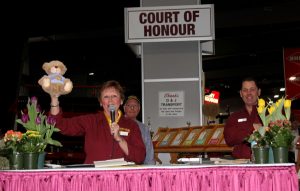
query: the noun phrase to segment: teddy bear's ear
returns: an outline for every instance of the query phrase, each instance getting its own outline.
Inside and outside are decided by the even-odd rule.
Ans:
[[[47,72],[50,67],[50,63],[49,62],[45,62],[42,67],[43,70]]]
[[[67,70],[67,67],[61,62],[60,61],[59,66],[61,70],[61,75],[64,75]]]
[[[65,74],[66,70],[67,72],[67,67],[64,65],[63,64],[62,73],[63,74]]]

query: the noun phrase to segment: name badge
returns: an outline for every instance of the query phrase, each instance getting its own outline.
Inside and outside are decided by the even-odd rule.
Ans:
[[[120,127],[120,131],[119,132],[121,136],[128,136],[128,135],[130,131],[130,129],[126,128],[124,128]]]
[[[239,121],[237,122],[243,122],[247,121],[247,118],[242,118],[237,120]]]
[[[128,136],[129,132],[125,131],[120,131],[120,135],[123,136]]]

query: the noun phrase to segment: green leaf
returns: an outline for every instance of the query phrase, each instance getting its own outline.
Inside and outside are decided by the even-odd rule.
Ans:
[[[56,146],[62,147],[62,145],[59,141],[51,139],[49,139],[48,142],[48,144]]]

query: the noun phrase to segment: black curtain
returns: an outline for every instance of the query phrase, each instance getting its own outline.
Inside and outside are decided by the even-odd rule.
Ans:
[[[0,44],[2,52],[1,61],[1,71],[0,80],[2,85],[2,89],[0,95],[0,114],[1,118],[0,135],[3,136],[5,132],[9,129],[13,129],[14,128],[16,112],[17,112],[18,98],[20,78],[21,73],[22,61],[22,57],[24,46],[27,40],[26,34],[22,32],[12,31],[5,31],[2,37],[2,41]]]

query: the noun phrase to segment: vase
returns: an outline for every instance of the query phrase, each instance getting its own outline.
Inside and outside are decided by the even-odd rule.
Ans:
[[[37,169],[38,167],[38,161],[39,153],[37,152],[27,152],[29,153],[24,153],[23,158],[23,165],[24,169]]]
[[[272,147],[274,159],[275,164],[276,163],[288,163],[288,147]]]
[[[9,165],[11,170],[14,170],[23,169],[23,153],[19,152],[17,152],[13,151],[9,156]]]
[[[257,164],[264,164],[269,162],[269,149],[270,151],[269,147],[255,147],[253,148],[254,162]]]
[[[40,152],[38,158],[38,169],[43,169],[44,168],[45,160],[46,152],[42,151],[44,152]]]

